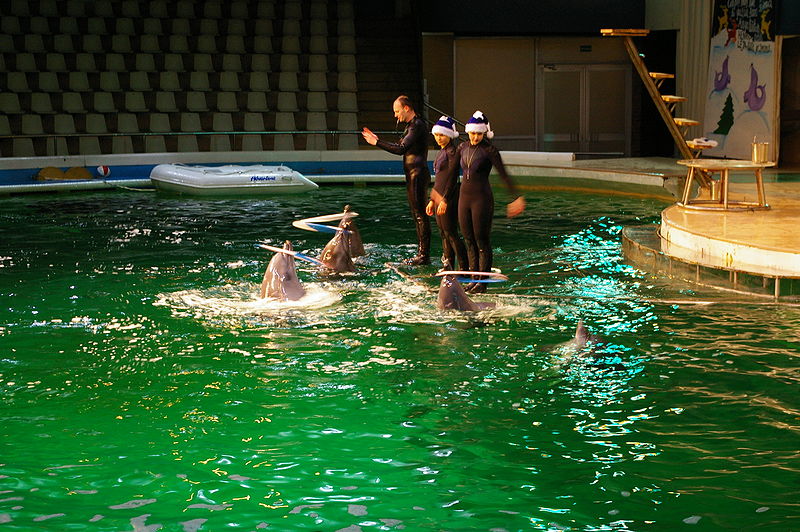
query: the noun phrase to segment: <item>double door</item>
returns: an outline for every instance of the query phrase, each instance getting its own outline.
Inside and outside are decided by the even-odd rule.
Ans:
[[[539,80],[537,93],[538,127],[538,151],[551,151],[572,152],[585,157],[600,157],[629,156],[631,152],[631,68],[627,65],[615,65],[545,64],[540,66]]]

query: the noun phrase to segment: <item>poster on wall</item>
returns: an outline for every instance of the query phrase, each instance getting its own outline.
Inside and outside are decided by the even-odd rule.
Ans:
[[[706,137],[719,143],[715,148],[705,150],[704,154],[719,157],[750,159],[752,141],[770,142],[771,160],[774,160],[775,149],[774,140],[779,127],[777,123],[777,100],[779,92],[776,73],[779,66],[775,43],[773,16],[774,0],[715,0],[707,84],[708,88],[703,127]]]

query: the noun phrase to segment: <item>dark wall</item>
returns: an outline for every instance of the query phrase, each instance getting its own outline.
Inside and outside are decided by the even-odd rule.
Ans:
[[[450,32],[460,35],[514,35],[581,34],[598,35],[601,28],[643,28],[645,18],[645,0],[428,0],[419,0],[417,7],[423,32]]]
[[[800,2],[797,0],[776,0],[776,29],[775,33],[779,35],[800,35]]]

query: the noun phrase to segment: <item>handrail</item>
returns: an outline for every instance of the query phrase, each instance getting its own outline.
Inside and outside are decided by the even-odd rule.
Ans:
[[[462,126],[465,126],[465,124],[454,117],[453,116],[452,114],[444,112],[431,104],[425,100],[424,105],[427,107],[435,111],[441,115],[445,115],[453,119],[455,123],[456,123]]]
[[[121,132],[89,133],[54,133],[32,134],[6,135],[0,135],[0,139],[51,138],[92,137],[148,136],[191,136],[214,135],[272,135],[295,134],[301,135],[320,134],[361,134],[361,130],[297,130],[275,131],[206,131],[184,132]],[[401,132],[394,130],[392,131],[375,131],[376,134],[400,134]]]

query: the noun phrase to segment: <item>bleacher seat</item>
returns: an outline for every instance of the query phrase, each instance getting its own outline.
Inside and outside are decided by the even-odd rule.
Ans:
[[[159,76],[159,89],[162,91],[180,91],[182,90],[179,78],[176,72],[167,71],[165,72],[161,72]]]
[[[324,92],[328,91],[327,76],[326,72],[308,72],[308,91],[319,91]]]
[[[76,35],[81,34],[79,27],[77,18],[73,16],[64,16],[59,19],[59,31],[61,34]]]
[[[57,74],[52,72],[39,72],[38,77],[38,87],[39,91],[50,92],[60,92],[61,89]]]
[[[296,72],[280,72],[279,77],[278,90],[285,92],[295,92],[299,91],[298,77]],[[252,84],[251,85],[251,89],[253,89]]]
[[[281,53],[286,54],[300,54],[301,52],[300,38],[296,35],[284,35],[282,38]]]
[[[14,92],[0,92],[0,114],[4,115],[15,114],[21,114],[23,113],[18,94]]]
[[[224,71],[219,74],[219,90],[226,92],[237,92],[240,90],[238,73],[234,72]]]
[[[99,77],[99,85],[100,89],[105,91],[112,92],[119,92],[122,90],[117,73],[118,72],[100,72]]]
[[[192,0],[178,0],[176,7],[176,16],[182,18],[190,19],[194,19],[198,17],[198,13],[195,11],[195,7],[196,3]]]
[[[115,103],[113,99],[112,94],[104,92],[96,92],[93,96],[93,110],[97,113],[113,113],[117,111]]]
[[[150,113],[149,118],[149,132],[154,133],[168,133],[172,131],[168,115],[165,113]],[[145,151],[149,153],[162,152],[166,152],[167,150],[165,135],[149,135],[145,137]]]
[[[128,90],[133,91],[145,92],[151,90],[150,79],[148,72],[140,71],[135,71],[130,73],[128,83]]]
[[[256,34],[253,39],[253,52],[257,54],[269,54],[273,53],[272,37],[266,35]]]
[[[42,36],[51,34],[51,30],[49,22],[47,18],[39,16],[29,18],[29,23],[30,27],[24,38],[26,48],[28,51],[35,52],[44,51],[44,45]]]
[[[265,112],[269,111],[265,92],[247,92],[246,95],[246,108],[248,111],[259,112]]]
[[[266,54],[251,54],[250,57],[250,64],[249,71],[254,72],[271,72],[271,63],[270,56]]]
[[[150,111],[145,101],[144,95],[142,92],[132,91],[130,92],[126,92],[124,98],[125,106],[125,110],[132,113],[142,113]]]
[[[200,35],[197,37],[196,46],[197,52],[208,54],[214,54],[218,52],[216,40],[216,36],[212,35]]]
[[[322,0],[316,0],[311,3],[309,11],[309,17],[311,21],[318,20],[326,20],[329,18],[328,9],[328,5],[326,1]]]
[[[204,72],[191,72],[189,84],[192,91],[196,91],[205,92],[211,91],[211,88],[208,77],[208,73]]]
[[[275,10],[274,2],[271,0],[259,0],[256,10],[256,17],[263,18],[274,19],[276,15]]]
[[[69,90],[79,92],[88,92],[92,90],[88,79],[87,72],[79,71],[75,72],[70,72],[68,75],[68,84]]]
[[[85,116],[85,126],[84,128],[86,133],[90,133],[99,134],[108,132],[108,131],[104,114],[94,113],[90,113]]]
[[[114,52],[125,54],[132,53],[133,51],[133,47],[131,43],[131,39],[129,35],[118,34],[111,36],[111,47]]]
[[[150,35],[154,36],[163,35],[164,32],[161,19],[157,18],[148,17],[143,20],[143,33],[146,35]]]
[[[342,113],[340,112],[338,116],[337,129],[341,131],[353,131],[358,130],[357,117],[356,113]],[[340,134],[338,140],[337,148],[341,150],[353,150],[358,149],[358,134]]]
[[[53,36],[53,49],[58,51],[60,53],[74,53],[76,52],[74,35],[68,34],[57,34]]]
[[[85,113],[86,111],[81,93],[75,92],[64,92],[60,94],[61,100],[60,110],[64,113],[71,114],[78,114]],[[109,98],[111,97],[110,93],[95,93],[98,94],[106,94]]]
[[[338,37],[337,44],[337,52],[340,54],[356,54],[356,45],[354,36],[343,35]]]
[[[167,53],[163,55],[163,66],[164,70],[168,71],[177,72],[181,72],[186,71],[183,54]]]
[[[299,111],[299,108],[297,102],[296,92],[279,92],[277,98],[277,110],[281,112],[295,112]]]
[[[357,92],[357,86],[355,73],[351,72],[341,72],[338,76],[337,87],[340,92]]]
[[[248,75],[246,75],[248,82],[247,86],[250,91],[263,92],[270,92],[269,78],[268,74],[264,72],[252,72]]]
[[[155,92],[155,109],[163,113],[178,112],[179,110],[176,104],[175,96],[175,92]]]
[[[230,18],[235,19],[248,20],[251,16],[247,2],[248,1],[242,0],[233,0],[230,4]]]
[[[273,23],[271,18],[266,19],[264,18],[260,18],[255,21],[254,28],[254,33],[256,37],[270,37],[274,36],[274,28]]]
[[[120,12],[123,17],[127,17],[133,19],[142,17],[142,12],[140,10],[140,2],[137,0],[123,0],[120,7]]]
[[[235,92],[218,92],[216,95],[216,107],[217,111],[225,113],[231,113],[236,112],[239,110]]]
[[[337,59],[337,72],[356,72],[356,60],[355,55],[351,54],[340,54]]]
[[[192,70],[198,72],[215,72],[216,70],[214,67],[211,53],[196,53],[189,56],[192,60]]]
[[[94,58],[94,54],[81,52],[75,55],[75,70],[82,72],[96,72],[97,68],[96,63]]]
[[[203,17],[210,19],[219,19],[223,18],[222,2],[217,0],[206,0],[203,6]]]
[[[320,19],[316,20],[311,20],[309,26],[309,35],[324,36],[328,36],[328,21],[324,19]]]
[[[212,130],[216,132],[226,132],[234,130],[231,113],[222,113],[218,112],[213,114],[212,121]],[[229,135],[210,135],[210,149],[213,151],[231,151],[231,145]]]
[[[284,4],[284,19],[303,19],[302,10],[302,5],[300,1],[292,0],[287,0]]]
[[[326,114],[323,112],[308,112],[306,119],[306,131],[324,131],[328,129],[326,119]],[[306,150],[326,150],[327,148],[326,136],[323,134],[306,134]]]
[[[247,35],[246,24],[246,20],[240,19],[229,19],[226,25],[226,29],[225,33],[228,35],[233,35],[242,36]]]
[[[105,19],[100,17],[89,17],[86,22],[87,26],[86,34],[97,35],[99,36],[106,35],[109,33],[107,28]]]
[[[169,42],[168,46],[170,52],[175,53],[189,53],[191,50],[188,39],[186,35],[177,35],[173,34],[169,36]]]
[[[83,34],[81,42],[81,50],[84,52],[99,54],[107,52],[103,44],[100,35],[94,34]]]
[[[299,60],[299,56],[296,54],[291,54],[285,53],[281,55],[280,68],[280,72],[300,72]]]
[[[354,10],[353,3],[345,0],[339,0],[337,3],[337,14],[339,19],[354,19]]]
[[[225,39],[225,46],[223,51],[232,54],[243,54],[247,53],[247,49],[245,43],[244,37],[240,35],[227,35]],[[259,50],[255,50],[253,51],[262,52]]]
[[[204,112],[209,110],[204,92],[190,91],[186,93],[186,107],[187,111],[194,112]]]
[[[171,35],[179,35],[188,36],[193,34],[190,24],[190,20],[185,18],[174,18],[171,22]]]
[[[137,35],[133,19],[126,17],[121,17],[116,19],[115,28],[116,34],[130,36]]]
[[[307,95],[306,105],[306,109],[311,112],[325,112],[328,110],[327,97],[327,93],[323,92],[308,92]]]
[[[309,54],[327,54],[329,49],[328,44],[327,37],[323,35],[311,35],[309,39]]]
[[[23,72],[39,72],[40,70],[38,67],[33,53],[22,52],[16,54],[15,58],[16,62],[16,71]]]
[[[215,36],[220,34],[218,22],[216,18],[204,18],[200,20],[199,29],[199,33],[202,35],[213,35]]]
[[[19,94],[30,92],[28,80],[26,74],[21,72],[8,72],[6,76],[6,83],[8,91]]]
[[[282,36],[301,36],[300,20],[287,18],[283,22]]]
[[[67,0],[65,10],[66,15],[70,17],[85,17],[87,14],[86,9],[87,3],[83,0]]]
[[[21,35],[23,32],[19,21],[19,17],[11,15],[5,15],[0,18],[0,33],[8,35]]]
[[[139,128],[137,119],[135,114],[130,113],[120,113],[115,115],[116,121],[115,133],[129,133],[134,134],[139,132]],[[136,138],[137,147],[143,147],[143,143],[140,137],[135,137],[131,135],[112,136],[112,153],[134,153],[133,139]]]
[[[104,70],[111,72],[127,72],[128,68],[125,62],[124,56],[120,53],[108,53],[104,55],[105,59],[105,66]]]
[[[55,113],[49,93],[31,93],[30,110],[33,113],[41,115],[46,114],[51,114]]]
[[[118,15],[115,11],[116,5],[109,2],[98,1],[92,3],[94,8],[94,15],[101,17],[109,18],[113,18]]]
[[[155,17],[161,19],[167,19],[171,18],[169,12],[167,4],[167,0],[156,0],[150,2],[148,10],[150,16]]]
[[[153,54],[149,53],[137,53],[135,56],[135,67],[137,71],[148,72],[155,72],[157,69],[155,63],[155,59]]]
[[[243,71],[243,68],[240,54],[223,54],[222,59],[222,72],[239,72]]]
[[[159,41],[159,36],[155,34],[144,34],[139,37],[139,51],[146,53],[158,54],[165,53]]]

